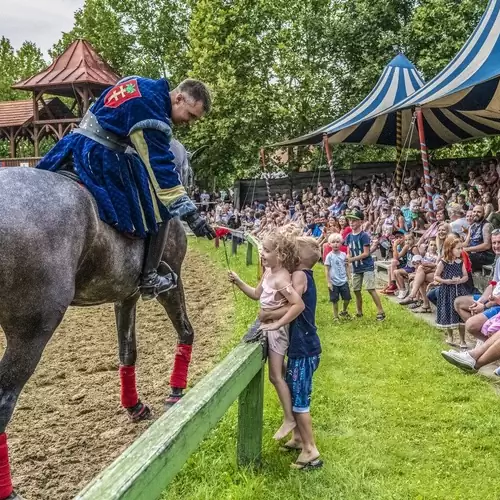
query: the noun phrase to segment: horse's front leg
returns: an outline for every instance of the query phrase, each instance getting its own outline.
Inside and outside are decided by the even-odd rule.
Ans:
[[[126,409],[130,419],[134,422],[136,422],[150,418],[152,414],[150,408],[139,400],[136,384],[136,379],[135,366],[137,357],[136,338],[136,307],[139,296],[139,293],[121,302],[115,303],[115,312],[119,346],[119,352],[120,366],[119,370],[121,387],[121,404]]]
[[[166,409],[178,402],[183,395],[183,391],[187,385],[187,379],[189,366],[191,359],[192,346],[194,338],[194,331],[187,315],[182,279],[179,274],[177,288],[158,296],[157,299],[166,311],[178,335],[178,341],[173,368],[170,379],[171,393],[165,402]]]

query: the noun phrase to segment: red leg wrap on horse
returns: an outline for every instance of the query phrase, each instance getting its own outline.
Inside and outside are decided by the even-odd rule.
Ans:
[[[1,433],[0,436],[0,498],[3,499],[8,497],[13,491],[10,469],[8,454],[7,436],[6,433]]]
[[[120,374],[121,388],[121,402],[122,406],[126,408],[130,408],[134,406],[138,403],[138,397],[136,385],[135,366],[127,366],[121,365],[119,369]]]
[[[178,344],[174,362],[174,367],[171,375],[170,382],[170,386],[184,389],[187,385],[187,377],[189,364],[191,359],[192,345],[182,344]]]

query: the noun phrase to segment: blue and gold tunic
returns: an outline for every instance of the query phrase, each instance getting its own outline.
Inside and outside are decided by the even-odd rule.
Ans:
[[[149,232],[156,232],[158,223],[174,216],[182,216],[197,209],[187,195],[174,164],[174,154],[170,151],[171,129],[171,105],[168,80],[164,79],[154,80],[138,77],[127,77],[103,93],[90,109],[101,128],[117,137],[124,148],[111,148],[85,135],[72,133],[65,137],[42,159],[37,168],[53,171],[60,169],[71,155],[77,173],[86,187],[96,199],[101,219],[120,231],[143,237]]]

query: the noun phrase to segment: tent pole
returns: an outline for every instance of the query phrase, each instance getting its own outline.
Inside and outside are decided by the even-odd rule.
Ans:
[[[395,177],[398,194],[400,194],[402,179],[402,169],[401,165],[402,149],[402,111],[398,109],[396,116],[396,173]]]
[[[332,187],[332,194],[334,193],[335,189],[335,175],[330,145],[328,141],[328,134],[324,132],[323,137],[323,144],[326,154],[327,161],[330,172]]]
[[[266,184],[266,188],[268,197],[268,201],[271,201],[271,192],[269,180],[267,171],[266,166],[265,157],[265,153],[264,148],[260,148],[260,155],[261,163],[263,171]]]
[[[416,109],[417,121],[420,144],[421,155],[423,167],[424,175],[425,189],[428,201],[429,207],[429,214],[432,221],[435,219],[433,209],[433,203],[431,189],[429,166],[428,153],[425,136],[423,112],[419,105]]]

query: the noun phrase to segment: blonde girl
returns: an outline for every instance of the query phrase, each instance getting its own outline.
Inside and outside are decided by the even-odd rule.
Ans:
[[[262,325],[262,329],[267,332],[269,363],[269,380],[274,386],[279,398],[284,414],[283,424],[273,437],[278,440],[283,438],[295,428],[296,424],[292,411],[292,404],[290,391],[282,375],[284,360],[289,344],[288,325],[293,320],[304,310],[304,303],[293,287],[291,277],[299,263],[299,257],[296,236],[296,228],[285,229],[266,235],[262,243],[261,254],[262,263],[265,269],[262,279],[255,289],[240,279],[236,273],[229,271],[229,281],[233,283],[251,299],[260,301],[261,311],[268,311],[281,308],[288,303],[290,307],[286,314],[278,321]]]

